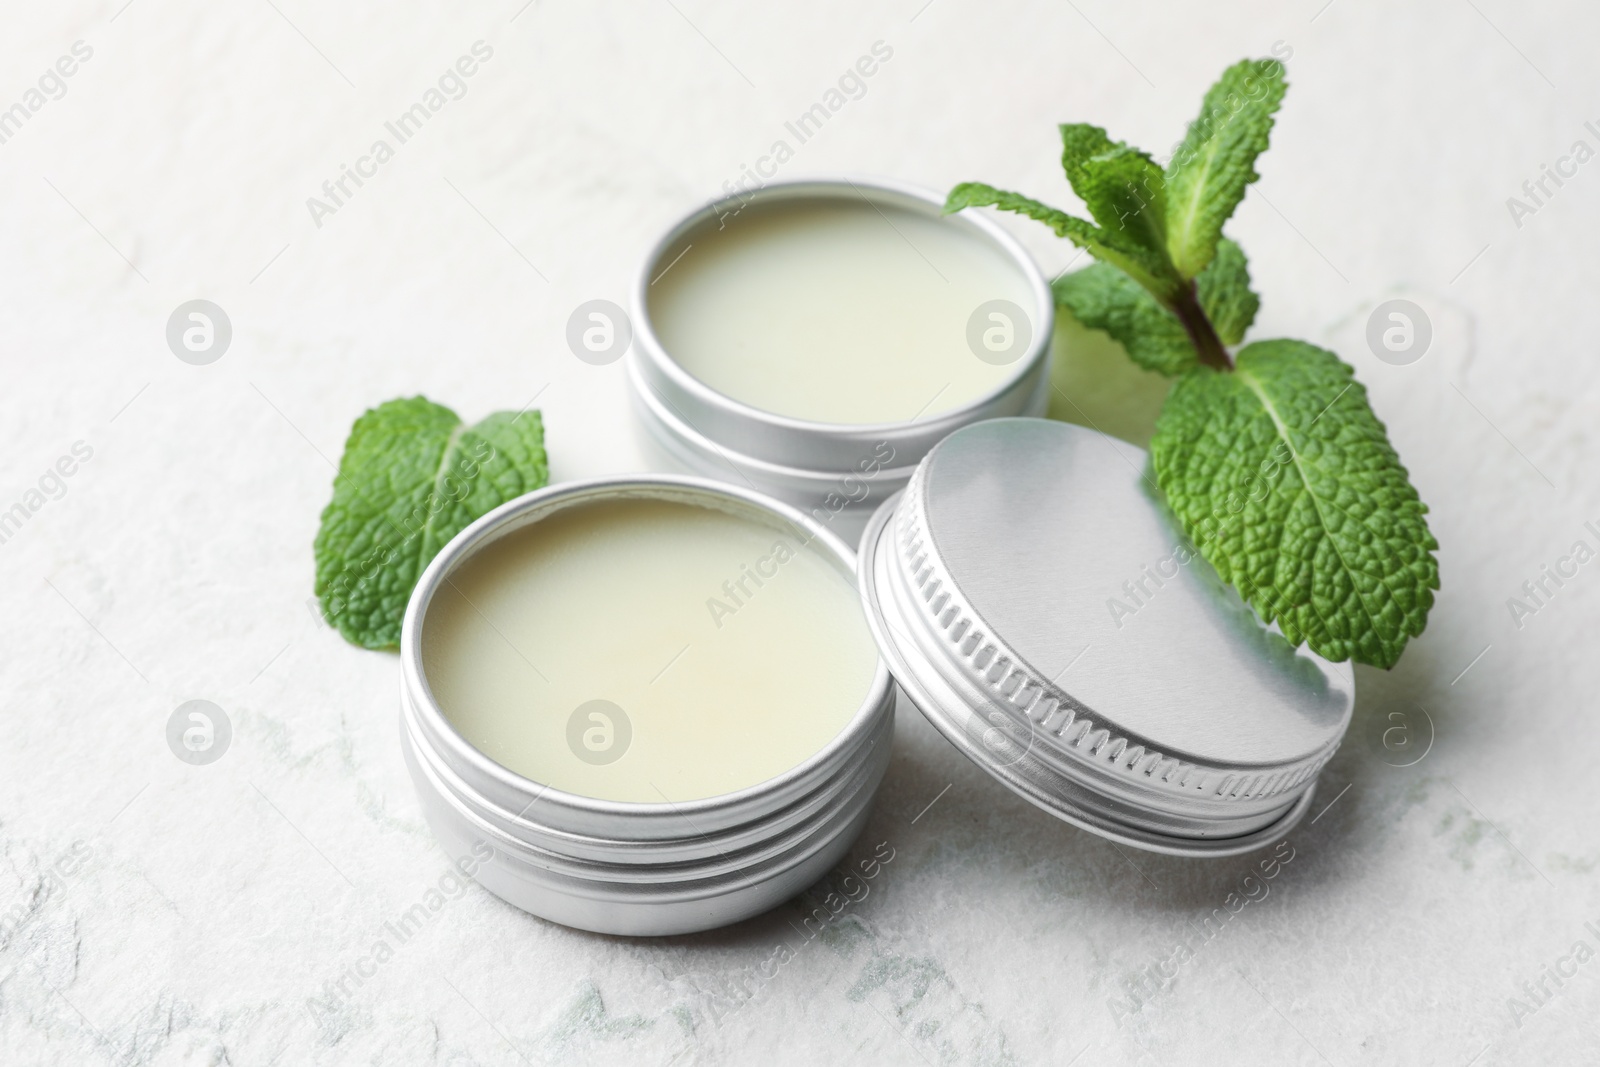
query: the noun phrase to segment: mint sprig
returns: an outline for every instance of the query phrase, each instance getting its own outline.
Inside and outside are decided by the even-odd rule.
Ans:
[[[547,484],[548,474],[540,412],[498,412],[469,427],[450,409],[419,396],[389,401],[360,415],[351,429],[314,545],[316,572],[315,589],[325,618],[351,643],[376,650],[398,646],[406,603],[425,566],[458,531],[499,504]]]
[[[1248,190],[1287,87],[1281,62],[1247,59],[1229,68],[1207,94],[1200,113],[1164,170],[1145,154],[1086,124],[1061,125],[1063,169],[1093,222],[1029,198],[979,183],[964,183],[951,190],[944,211],[990,205],[1042,221],[1101,261],[1053,282],[1055,300],[1088,327],[1110,334],[1139,366],[1176,379],[1159,418],[1151,445],[1152,468],[1168,505],[1203,557],[1290,641],[1331,659],[1393,667],[1410,638],[1421,635],[1439,583],[1436,542],[1425,521],[1426,510],[1352,370],[1332,353],[1299,340],[1258,341],[1236,352],[1259,309],[1243,251],[1221,231]]]

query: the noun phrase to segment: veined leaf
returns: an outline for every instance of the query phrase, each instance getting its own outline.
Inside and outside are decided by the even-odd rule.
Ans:
[[[325,618],[350,642],[372,649],[398,645],[405,606],[422,571],[444,544],[469,523],[505,501],[545,485],[548,479],[540,412],[497,412],[468,428],[452,410],[419,397],[389,401],[364,413],[353,425],[315,541],[316,591]]]
[[[1122,345],[1131,359],[1141,367],[1169,376],[1175,376],[1195,365],[1198,359],[1197,351],[1177,318],[1123,272],[1110,264],[1098,263],[1058,278],[1052,284],[1056,302],[1069,310],[1085,326],[1105,332]]]
[[[1227,345],[1240,344],[1259,309],[1259,297],[1251,290],[1247,260],[1240,246],[1225,237],[1217,242],[1216,254],[1196,280],[1198,301],[1221,339]]]
[[[1150,450],[1157,478],[1171,508],[1204,557],[1269,622],[1275,621],[1288,639],[1334,661],[1350,658],[1384,668],[1393,667],[1408,640],[1422,632],[1439,583],[1435,540],[1425,523],[1426,510],[1351,369],[1330,352],[1296,340],[1255,342],[1240,351],[1232,374],[1197,367],[1178,380],[1162,411]]]
[[[1111,141],[1103,129],[1087,124],[1063,124],[1060,128],[1063,144],[1062,164],[1070,183],[1103,231],[1125,233],[1131,241],[1152,252],[1164,275],[1174,275],[1167,253],[1165,179],[1161,168],[1146,154],[1123,143]]]
[[[1259,177],[1253,166],[1257,156],[1267,148],[1274,115],[1287,89],[1283,65],[1275,60],[1244,60],[1229,68],[1205,96],[1200,114],[1192,123],[1166,170],[1167,239],[1173,263],[1185,278],[1195,278],[1214,256],[1223,226],[1243,198],[1247,185]]]

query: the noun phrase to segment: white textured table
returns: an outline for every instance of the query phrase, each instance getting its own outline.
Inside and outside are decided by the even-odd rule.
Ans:
[[[103,0],[6,13],[0,108],[11,106],[80,39],[92,52],[0,142],[0,512],[22,503],[27,519],[0,546],[0,1059],[7,1064],[1030,1063],[1593,1063],[1600,1059],[1600,838],[1595,764],[1600,562],[1584,566],[1530,615],[1514,622],[1506,602],[1600,523],[1596,452],[1600,165],[1588,162],[1515,221],[1505,202],[1581,139],[1600,149],[1599,15],[1589,5],[1475,0],[1185,4],[806,4],[781,13],[693,1],[320,5],[301,0]],[[571,309],[598,296],[623,302],[638,259],[663,225],[757,160],[877,40],[894,54],[782,171],[880,173],[936,187],[975,177],[1072,204],[1056,164],[1056,121],[1090,120],[1163,155],[1225,64],[1286,44],[1293,86],[1257,185],[1229,229],[1249,251],[1264,305],[1254,336],[1295,335],[1335,347],[1357,367],[1426,501],[1442,548],[1443,589],[1428,630],[1392,673],[1360,669],[1357,722],[1274,878],[1249,880],[1253,858],[1198,863],[1130,853],[1052,820],[997,788],[912,713],[901,714],[894,761],[858,858],[884,841],[894,859],[816,938],[800,934],[801,904],[711,935],[641,942],[572,933],[453,884],[425,826],[398,753],[395,658],[351,649],[310,613],[311,541],[345,432],[366,405],[420,391],[471,418],[538,398],[557,480],[640,467],[620,367],[580,364],[562,341]],[[1102,344],[1076,336],[1065,379],[1088,419],[1138,441],[1159,394]],[[448,102],[328,214],[306,206],[480,39],[494,51]],[[1433,347],[1410,367],[1378,362],[1362,340],[1369,311],[1396,295],[1417,301],[1433,320]],[[209,367],[180,363],[163,339],[172,309],[199,296],[221,304],[233,322],[232,347]],[[167,749],[166,720],[191,698],[223,707],[234,737],[219,762],[189,767]],[[1394,713],[1435,728],[1431,751],[1409,768],[1389,767],[1364,739]],[[1005,219],[1049,270],[1071,258],[1041,227]],[[385,926],[419,903],[439,907],[404,941]],[[39,480],[80,441],[71,478]],[[348,974],[336,1011],[307,1008]]]

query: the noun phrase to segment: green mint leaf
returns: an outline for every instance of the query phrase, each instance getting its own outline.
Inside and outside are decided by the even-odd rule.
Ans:
[[[1134,243],[1152,253],[1152,262],[1160,266],[1165,277],[1175,275],[1167,251],[1165,178],[1162,171],[1148,155],[1122,143],[1111,141],[1103,129],[1087,124],[1063,124],[1060,128],[1063,144],[1062,162],[1070,185],[1105,232],[1125,232]]]
[[[1247,261],[1242,249],[1233,241],[1223,238],[1218,241],[1215,256],[1196,279],[1198,301],[1224,344],[1237,345],[1242,341],[1259,308],[1259,297],[1251,290]]]
[[[405,606],[421,572],[448,540],[474,520],[505,501],[546,485],[548,478],[540,412],[499,412],[468,428],[452,410],[419,397],[389,401],[364,413],[353,425],[315,541],[316,591],[325,618],[351,643],[368,648],[391,648],[398,645]]]
[[[1169,376],[1180,374],[1197,364],[1197,352],[1180,322],[1143,288],[1117,268],[1102,262],[1058,278],[1051,284],[1057,304],[1066,308],[1085,326],[1105,332],[1122,345],[1131,359],[1141,367]]]
[[[1067,177],[1075,192],[1082,198],[1080,184],[1083,180],[1083,164],[1090,159],[1107,152],[1118,146],[1118,142],[1113,141],[1103,128],[1085,123],[1074,123],[1059,125],[1063,148],[1061,161]]]
[[[1050,226],[1058,236],[1070,239],[1077,246],[1087,248],[1101,239],[1101,233],[1092,223],[1017,193],[998,189],[982,183],[970,182],[960,184],[952,189],[942,210],[945,215],[970,207],[992,206],[1029,217]]]
[[[1174,298],[1181,283],[1165,254],[1143,245],[1126,230],[1108,230],[1017,193],[998,189],[981,183],[970,182],[957,185],[949,194],[942,212],[948,214],[970,207],[992,206],[1029,217],[1051,226],[1058,236],[1066,238],[1104,262],[1113,264],[1163,301]]]
[[[1166,170],[1167,238],[1173,263],[1185,278],[1197,277],[1213,257],[1224,224],[1244,197],[1247,185],[1259,177],[1253,166],[1256,157],[1267,148],[1274,115],[1287,89],[1283,65],[1275,60],[1244,60],[1229,68],[1207,93],[1199,116],[1192,122]]]
[[[1439,582],[1435,540],[1425,522],[1426,510],[1351,369],[1330,352],[1297,340],[1255,342],[1240,351],[1232,374],[1199,368],[1177,380],[1158,421],[1150,452],[1158,483],[1188,536],[1221,576],[1238,590],[1264,620],[1275,622],[1293,645],[1306,644],[1327,660],[1354,660],[1388,669],[1395,664],[1409,638],[1421,634]]]

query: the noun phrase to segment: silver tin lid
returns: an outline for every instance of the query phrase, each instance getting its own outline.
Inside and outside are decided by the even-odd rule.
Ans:
[[[1337,748],[1353,711],[1352,672],[1291,644],[1263,623],[1197,554],[1158,501],[1142,450],[1080,427],[1041,419],[1009,418],[975,424],[952,433],[923,459],[904,492],[883,503],[863,535],[858,570],[864,606],[886,660],[907,695],[948,739],[1011,790],[1066,821],[1128,845],[1177,855],[1231,855],[1263,846],[1286,833],[1307,810],[1318,773]]]

